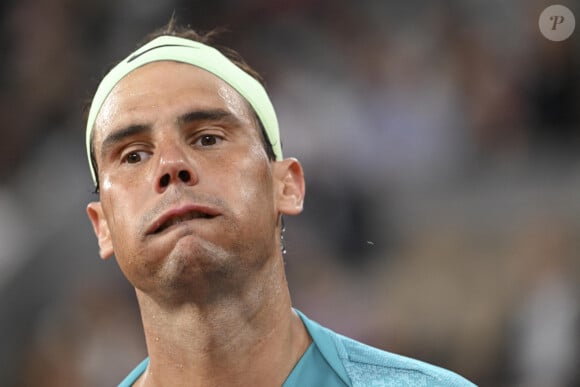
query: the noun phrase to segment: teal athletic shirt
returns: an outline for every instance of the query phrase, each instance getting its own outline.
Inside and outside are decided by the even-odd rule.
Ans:
[[[313,341],[294,368],[284,383],[282,387],[339,387],[350,386],[361,387],[374,386],[387,387],[404,386],[413,387],[417,386],[432,387],[438,386],[461,387],[471,387],[475,385],[453,372],[416,360],[377,349],[338,334],[324,327],[309,319],[299,311],[295,310],[302,320]],[[145,371],[149,363],[148,357],[142,362],[120,383],[118,387],[130,387]]]

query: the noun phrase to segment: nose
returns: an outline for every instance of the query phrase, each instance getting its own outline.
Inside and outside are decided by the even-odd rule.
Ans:
[[[192,160],[188,159],[187,156],[174,145],[167,148],[166,150],[160,151],[159,166],[156,181],[156,188],[157,192],[162,193],[172,184],[176,184],[195,185],[197,182],[197,175]]]

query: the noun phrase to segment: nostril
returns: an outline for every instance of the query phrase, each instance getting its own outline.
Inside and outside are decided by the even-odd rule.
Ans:
[[[190,173],[187,171],[183,170],[178,173],[178,175],[179,179],[183,182],[189,182],[190,178]]]
[[[168,187],[173,179],[177,179],[178,178],[181,182],[185,183],[189,183],[191,180],[191,173],[186,170],[182,170],[177,173],[177,176],[167,173],[160,177],[159,182],[159,187],[164,188]]]
[[[160,179],[160,186],[163,187],[167,187],[169,185],[170,179],[170,175],[168,174],[164,174]]]

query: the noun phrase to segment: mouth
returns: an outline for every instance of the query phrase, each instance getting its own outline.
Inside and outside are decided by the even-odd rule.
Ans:
[[[154,223],[150,228],[147,234],[152,235],[159,234],[168,229],[179,224],[197,219],[212,219],[219,215],[215,211],[208,209],[197,207],[194,208],[184,208],[171,210],[164,214],[158,219]]]

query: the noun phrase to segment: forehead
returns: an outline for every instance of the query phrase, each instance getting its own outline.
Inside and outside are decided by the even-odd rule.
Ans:
[[[161,61],[147,64],[131,72],[115,85],[103,104],[95,122],[93,137],[97,144],[104,133],[119,127],[140,123],[157,121],[165,117],[176,117],[184,112],[196,109],[223,109],[235,115],[241,120],[253,121],[249,104],[229,85],[218,77],[203,69],[187,64],[169,61]]]

